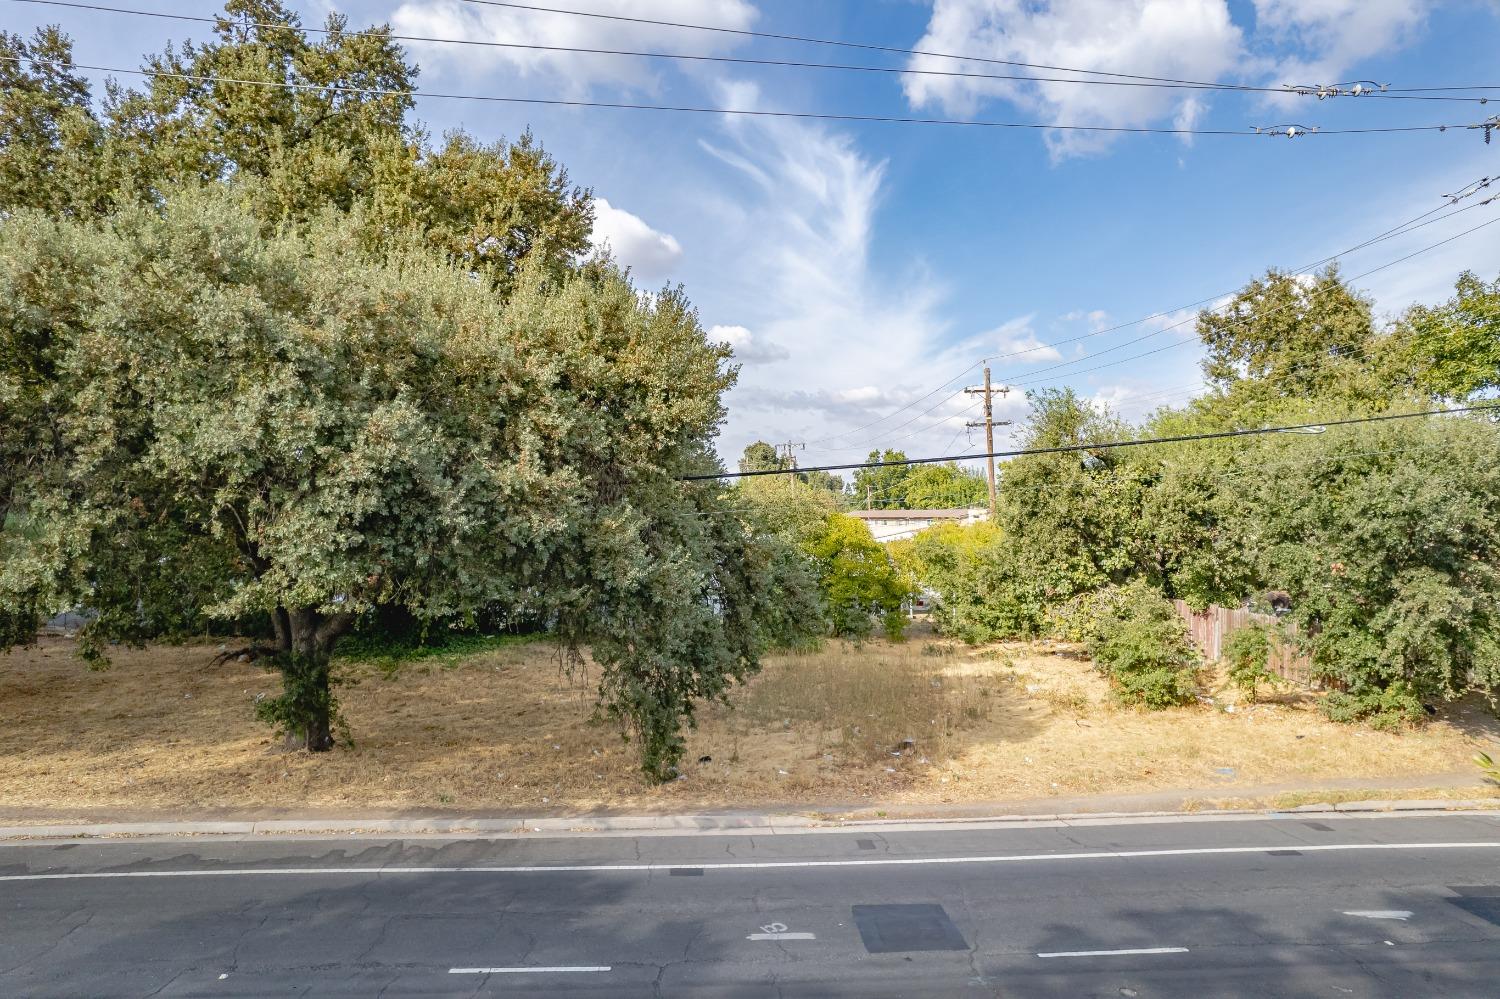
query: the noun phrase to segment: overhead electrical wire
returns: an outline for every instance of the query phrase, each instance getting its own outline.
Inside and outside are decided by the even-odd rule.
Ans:
[[[1129,134],[1228,136],[1258,138],[1269,133],[1252,129],[1194,129],[1136,126],[1106,126],[1023,122],[824,112],[803,112],[549,98],[449,93],[423,90],[302,83],[116,67],[5,55],[0,60],[64,70],[76,69],[209,84],[226,84],[333,94],[355,94],[557,107],[674,112],[693,114],[807,120],[829,120],[871,123]],[[1325,129],[1315,132],[1319,135],[1354,135],[1435,132],[1482,126],[1465,123]]]
[[[989,57],[948,53],[852,41],[697,24],[589,11],[583,11],[493,0],[466,0],[474,4],[492,7],[716,33],[798,43],[840,47],[908,56],[921,56],[1056,72],[1065,72],[1199,88],[1250,91],[1272,90],[1279,93],[1293,93],[1288,89],[1265,88],[1232,84],[1033,63]],[[1413,90],[1500,90],[1500,86],[1475,85],[1463,87],[1390,88],[1386,92]]]
[[[926,394],[885,416],[849,431],[806,442],[811,445],[850,437],[898,415],[947,388],[986,362],[1010,358],[1074,343],[1104,335],[1220,300],[1234,292],[1225,292],[1176,308],[1157,312],[1145,317],[1076,336],[983,358]],[[1486,176],[1462,188],[1454,195],[1446,195],[1444,203],[1336,253],[1325,257],[1290,272],[1294,274],[1305,273],[1364,248],[1491,203],[1495,197],[1466,206],[1435,219],[1431,216],[1490,186],[1494,178]],[[1032,375],[1081,363],[1085,360],[1146,340],[1197,319],[1197,315],[1093,355],[1025,373]],[[910,425],[909,421],[881,432],[863,443],[829,448],[813,448],[824,452],[854,450],[886,440],[888,434]],[[928,415],[961,394],[955,391],[917,417]],[[1038,380],[1029,378],[1024,381],[1001,381],[1002,387],[1033,383]],[[1399,263],[1409,258],[1402,258],[1375,270]],[[1439,243],[1416,252],[1420,253],[1444,244]],[[1355,280],[1376,271],[1368,271],[1350,280]],[[1159,351],[1152,351],[1132,357],[1148,356]],[[1468,233],[1460,233],[1449,239],[1455,239]]]
[[[1030,378],[1004,381],[1007,387],[1053,382],[1089,372],[1099,370],[1186,345],[1197,341],[1179,341],[1174,343],[1091,367],[1074,370],[1053,378]],[[1348,279],[1352,282],[1440,247],[1500,221],[1497,217],[1487,221],[1388,262],[1355,275]],[[1134,344],[1195,321],[1198,317],[1194,316],[1144,336],[1091,356],[1096,357],[1113,350]],[[1082,358],[1065,364],[1067,365],[1079,363],[1090,358]],[[1065,365],[1057,365],[1050,369],[1041,370],[1051,370]]]
[[[1107,450],[1144,446],[1237,438],[1303,431],[1316,431],[1320,428],[1376,423],[1435,416],[1500,411],[1499,403],[1340,419],[1272,427],[1243,429],[1046,447],[845,464],[679,476],[678,481],[710,481],[780,475],[919,465],[985,458],[1005,458]]]
[[[1196,83],[1125,79],[1088,79],[865,65],[703,54],[649,51],[401,34],[385,30],[354,32],[218,16],[189,15],[62,0],[12,0],[10,2],[210,24],[226,23],[239,27],[358,37],[364,36],[431,44],[462,45],[499,49],[732,64],[741,65],[900,75],[1148,88],[1241,91],[1264,93],[1294,93],[1285,88],[1245,86],[1217,83]],[[1390,94],[1376,91],[1367,96],[1391,99],[1488,103],[1490,98],[1482,97]]]
[[[1422,221],[1456,203],[1451,200],[1352,246],[1291,271],[1293,274],[1309,272],[1357,251],[1386,240],[1452,217],[1462,212],[1489,204],[1493,197],[1456,210],[1440,218]],[[1144,317],[1072,337],[1040,344],[1003,354],[992,355],[989,360],[1001,360],[1091,339],[1154,320],[1163,318],[1225,298],[1235,292],[1223,292],[1183,306],[1154,313]],[[1475,182],[1470,187],[1481,184],[1487,187],[1493,179],[1487,177]],[[1459,195],[1459,200],[1469,195]]]

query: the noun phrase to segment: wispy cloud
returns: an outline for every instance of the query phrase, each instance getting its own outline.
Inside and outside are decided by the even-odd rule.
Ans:
[[[822,442],[827,449],[852,447],[851,438],[837,435],[903,405],[953,373],[939,371],[934,359],[945,325],[937,313],[944,289],[917,263],[898,274],[877,272],[869,257],[885,186],[886,165],[861,154],[849,134],[801,121],[731,116],[700,147],[739,177],[739,191],[700,192],[698,199],[717,238],[707,250],[715,273],[731,277],[733,289],[717,305],[713,319],[753,331],[754,340],[781,346],[790,356],[772,369],[757,365],[747,367],[730,399],[730,420],[723,448],[731,456],[746,441],[771,436]],[[729,83],[720,90],[721,107],[761,107],[761,92],[751,83]],[[943,413],[938,410],[900,432],[942,425]],[[908,411],[881,425],[887,429],[914,415]],[[941,401],[940,396],[914,409],[916,414]]]

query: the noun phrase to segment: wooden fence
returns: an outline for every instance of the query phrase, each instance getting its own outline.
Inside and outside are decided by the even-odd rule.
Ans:
[[[1298,633],[1297,625],[1289,621],[1281,621],[1273,615],[1253,612],[1244,608],[1231,609],[1213,605],[1203,612],[1194,612],[1184,601],[1176,600],[1174,604],[1186,623],[1193,641],[1209,661],[1219,661],[1222,657],[1224,642],[1232,632],[1254,623],[1276,626],[1276,632],[1294,640]],[[1272,672],[1298,684],[1310,685],[1312,680],[1310,660],[1289,641],[1279,641],[1274,645],[1268,666]]]

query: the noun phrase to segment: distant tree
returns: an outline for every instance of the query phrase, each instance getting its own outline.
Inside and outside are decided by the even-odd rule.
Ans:
[[[106,207],[112,180],[101,161],[103,132],[91,111],[88,81],[72,70],[72,43],[55,27],[38,28],[30,41],[0,31],[0,209],[34,208],[55,213],[91,213]]]
[[[826,471],[812,470],[799,474],[799,478],[813,488],[823,490],[841,496],[844,491],[843,478]]]
[[[1414,388],[1425,394],[1452,399],[1464,399],[1476,393],[1500,388],[1500,278],[1487,283],[1467,270],[1457,280],[1453,299],[1434,307],[1415,305],[1402,316],[1389,338],[1389,357],[1398,374],[1406,374]]]
[[[999,523],[1020,565],[1019,570],[1042,586],[1049,599],[1061,602],[1080,592],[1129,579],[1138,569],[1131,542],[1138,527],[1142,485],[1134,467],[1127,464],[1121,451],[1103,451],[1024,456],[1005,463],[999,494]],[[1128,426],[1067,388],[1030,392],[1031,414],[1021,445],[1027,449],[1067,446],[1120,439],[1129,435]]]
[[[934,509],[980,507],[988,504],[988,485],[983,476],[950,462],[913,466],[905,482],[905,501],[910,509]]]
[[[589,253],[593,215],[592,194],[571,184],[567,173],[530,134],[486,146],[457,131],[434,147],[410,118],[416,71],[386,27],[352,31],[343,15],[329,14],[322,34],[309,38],[296,14],[279,0],[228,0],[208,42],[171,47],[145,61],[151,76],[140,90],[111,85],[100,114],[92,112],[86,80],[71,70],[71,43],[54,29],[42,29],[32,42],[0,34],[0,165],[0,206],[98,214],[127,203],[156,204],[180,188],[229,182],[269,231],[288,223],[307,224],[329,209],[361,209],[363,243],[408,242],[412,233],[507,296],[524,265],[537,278],[561,283]]]
[[[888,467],[859,469],[854,472],[852,488],[851,503],[856,509],[902,509],[909,508],[906,495],[906,485],[911,472],[911,466],[893,465]],[[883,452],[871,451],[866,460],[871,463],[905,461],[907,456],[904,451],[888,449]]]
[[[1290,399],[1313,397],[1338,398],[1365,405],[1381,405],[1391,397],[1390,387],[1378,371],[1380,360],[1370,301],[1353,290],[1333,266],[1309,279],[1272,269],[1247,285],[1225,307],[1199,312],[1196,329],[1208,353],[1201,365],[1213,392],[1202,402],[1231,420]]]
[[[740,472],[756,472],[778,470],[790,467],[788,463],[772,444],[758,440],[746,446],[737,466]]]

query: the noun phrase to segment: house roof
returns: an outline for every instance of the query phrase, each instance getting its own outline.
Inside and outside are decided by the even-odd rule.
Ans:
[[[852,511],[851,515],[858,518],[868,520],[964,520],[987,513],[983,508],[946,508],[944,509],[916,509],[912,510],[898,509]]]

